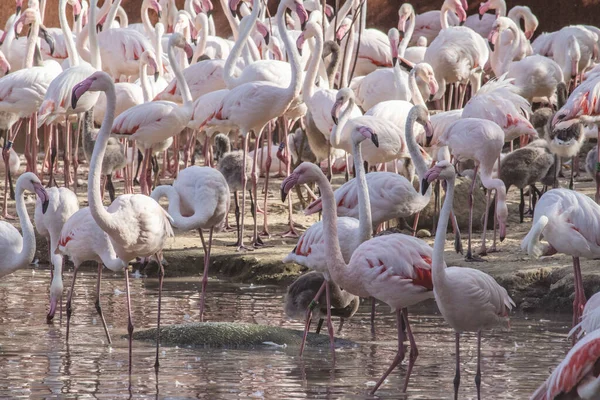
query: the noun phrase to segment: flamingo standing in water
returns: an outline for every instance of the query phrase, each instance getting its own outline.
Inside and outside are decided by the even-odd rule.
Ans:
[[[238,126],[244,138],[243,154],[244,166],[241,170],[245,170],[246,154],[248,154],[248,144],[250,136],[250,132],[254,132],[257,137],[256,145],[260,145],[260,134],[268,122],[284,114],[300,92],[302,82],[301,78],[301,67],[299,62],[298,55],[290,38],[283,19],[286,9],[295,10],[299,17],[302,25],[306,23],[308,16],[301,0],[282,0],[279,5],[276,17],[278,28],[283,40],[288,58],[291,62],[292,77],[288,86],[284,87],[268,82],[248,82],[235,87],[226,94],[217,110],[205,123],[217,125],[222,124]],[[238,249],[246,249],[243,243],[244,222],[247,180],[245,174],[242,174],[242,180],[243,192],[242,197],[241,236],[241,242]],[[252,178],[254,198],[257,198],[257,157],[258,151],[255,151],[253,159]],[[255,247],[262,245],[262,241],[258,236],[257,223],[255,219],[252,243]],[[231,8],[237,4],[237,0],[232,0],[230,4]],[[236,52],[232,51],[231,55]]]
[[[160,333],[160,314],[164,269],[162,263],[162,252],[166,239],[174,235],[170,224],[171,218],[158,203],[148,196],[140,195],[120,195],[106,210],[102,204],[100,192],[101,164],[106,148],[110,133],[110,128],[113,124],[116,101],[114,85],[109,75],[102,71],[98,71],[78,84],[74,86],[72,94],[72,108],[76,107],[78,99],[89,91],[94,92],[105,91],[107,99],[107,109],[101,130],[99,131],[90,165],[88,188],[89,207],[94,220],[108,235],[118,257],[126,263],[138,257],[149,257],[155,255],[159,264],[159,290],[157,328],[157,342],[155,368],[158,369],[159,363],[158,357]],[[128,274],[125,274],[126,280],[126,291],[128,306],[129,358],[131,371],[132,341],[133,325],[131,315],[129,296]]]
[[[571,255],[573,259],[575,294],[573,305],[573,327],[578,323],[586,301],[580,267],[579,257],[594,259],[600,257],[600,206],[584,194],[565,189],[553,189],[544,194],[537,203],[535,208],[532,228],[522,242],[521,247],[530,255],[536,257],[558,253]],[[541,243],[540,239],[542,234],[548,244]]]
[[[18,269],[26,267],[34,259],[36,248],[36,243],[34,230],[25,205],[24,194],[25,190],[36,193],[42,205],[42,211],[45,212],[49,204],[49,196],[36,175],[30,172],[21,175],[17,181],[16,186],[16,205],[17,213],[23,233],[23,237],[10,223],[4,221],[0,221],[0,254],[2,254],[0,261],[0,277],[10,274]]]
[[[316,182],[322,192],[323,216],[323,233],[325,248],[325,257],[331,279],[350,293],[362,297],[374,297],[388,304],[396,313],[398,324],[398,352],[391,365],[374,387],[371,393],[374,393],[404,357],[402,320],[404,320],[411,347],[404,389],[405,392],[418,352],[408,318],[407,307],[433,297],[433,284],[431,278],[432,249],[423,241],[414,237],[400,234],[393,234],[376,237],[361,244],[354,252],[348,264],[343,260],[337,231],[335,199],[330,183],[318,166],[305,162],[300,165],[281,184],[282,198],[296,185]],[[366,189],[358,199],[368,207],[368,193]],[[358,179],[365,179],[362,169],[357,168]],[[329,328],[332,333],[333,327],[329,323]],[[370,131],[366,126],[363,130]],[[332,305],[327,304],[327,310]]]
[[[165,195],[169,200],[169,213],[173,219],[173,224],[177,229],[184,230],[198,229],[204,251],[203,275],[200,308],[200,320],[203,321],[203,317],[212,243],[214,229],[220,230],[225,220],[229,207],[230,195],[227,182],[222,174],[216,169],[209,167],[190,166],[180,172],[172,185],[162,185],[153,190],[151,197],[157,201]],[[202,232],[203,228],[209,230],[208,247]]]
[[[480,399],[481,369],[481,338],[482,330],[494,327],[507,317],[509,312],[515,304],[505,289],[501,286],[489,275],[479,270],[463,267],[446,267],[444,259],[444,251],[448,221],[452,210],[454,194],[454,186],[456,174],[454,166],[444,159],[426,173],[426,182],[430,183],[436,179],[442,179],[446,181],[447,187],[446,195],[440,215],[434,243],[432,266],[433,272],[433,290],[438,307],[445,320],[456,331],[456,372],[454,380],[455,400],[458,398],[458,392],[460,381],[460,366],[459,343],[461,332],[477,332],[478,341],[477,350],[477,371],[475,379],[477,390],[477,398]],[[423,191],[428,186],[423,182]]]

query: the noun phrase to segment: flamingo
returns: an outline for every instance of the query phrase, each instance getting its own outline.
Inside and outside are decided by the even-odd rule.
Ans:
[[[26,172],[19,177],[16,184],[16,205],[17,213],[23,233],[23,236],[10,224],[4,221],[0,221],[0,249],[3,256],[0,262],[0,277],[10,274],[21,268],[28,266],[35,256],[36,247],[35,234],[25,205],[24,194],[25,190],[35,193],[38,197],[42,205],[42,211],[45,212],[49,204],[49,196],[36,175],[30,172]]]
[[[165,195],[169,200],[169,214],[173,219],[173,225],[179,230],[198,230],[204,251],[203,278],[202,283],[200,309],[200,320],[203,321],[203,317],[212,243],[214,229],[220,230],[229,209],[230,194],[227,182],[220,171],[209,167],[190,166],[180,172],[172,185],[162,185],[153,190],[151,197],[158,202]],[[204,240],[203,229],[209,229],[208,245]]]
[[[438,35],[443,28],[442,27],[440,17],[442,10],[432,10],[416,15],[415,20],[415,28],[411,40],[410,45],[414,45],[419,37],[424,37],[427,41],[427,43],[431,43]],[[459,17],[453,12],[448,14],[448,22],[450,26],[458,26],[461,21]]]
[[[454,194],[454,185],[456,173],[453,165],[443,159],[426,173],[426,182],[430,183],[436,179],[443,179],[447,184],[445,200],[441,211],[436,233],[431,264],[433,287],[436,302],[444,319],[455,330],[456,350],[456,372],[454,380],[454,398],[457,399],[460,380],[460,357],[459,348],[460,332],[477,332],[477,371],[475,379],[477,390],[477,399],[481,398],[480,392],[481,378],[481,342],[482,330],[491,328],[503,321],[515,304],[505,289],[501,286],[489,275],[479,270],[463,267],[447,267],[444,260],[444,251],[448,221],[452,210]],[[422,190],[426,189],[427,185],[423,184]]]
[[[550,58],[535,54],[537,55],[531,55],[520,60],[511,62],[508,68],[506,77],[512,80],[513,85],[517,88],[517,93],[526,99],[529,103],[533,102],[535,98],[543,97],[547,97],[549,102],[550,97],[557,91],[560,84],[564,83],[562,71],[557,63]]]
[[[438,145],[442,146],[447,145],[454,159],[458,161],[475,160],[475,177],[480,170],[481,183],[489,190],[496,189],[497,197],[496,215],[498,220],[500,241],[503,241],[506,235],[506,225],[508,214],[506,202],[506,188],[503,182],[499,179],[492,177],[493,168],[501,153],[504,141],[504,131],[494,122],[478,118],[463,118],[452,123],[438,139]],[[476,260],[473,255],[471,249],[472,220],[473,208],[473,192],[476,179],[473,179],[469,192],[469,236],[466,260],[471,261]],[[481,252],[485,254],[485,229]]]
[[[596,399],[600,393],[600,387],[597,373],[596,366],[600,357],[600,330],[596,330],[588,334],[576,344],[573,347],[548,378],[531,396],[529,400],[550,400],[567,396],[571,398],[578,398],[588,400]]]
[[[49,200],[49,205],[44,211],[42,199],[38,198],[36,204],[34,215],[34,220],[37,232],[47,239],[49,248],[49,259],[52,268],[51,272],[50,303],[49,311],[47,315],[47,321],[49,322],[53,319],[58,302],[62,299],[63,288],[62,275],[63,259],[62,255],[53,253],[58,244],[62,227],[65,223],[79,208],[79,204],[76,194],[66,188],[61,188],[53,187],[46,190]]]
[[[120,195],[106,210],[102,205],[100,194],[100,179],[101,171],[100,164],[104,155],[110,132],[110,128],[113,124],[116,99],[113,83],[109,75],[99,70],[75,86],[72,95],[72,107],[75,108],[79,99],[88,91],[105,91],[107,98],[107,111],[101,129],[98,134],[90,165],[88,192],[89,205],[94,221],[108,234],[117,256],[126,263],[137,257],[147,257],[155,255],[159,264],[159,295],[157,325],[157,342],[155,368],[159,367],[158,352],[160,329],[160,314],[162,290],[162,282],[164,274],[161,252],[167,238],[172,237],[173,233],[170,223],[171,217],[163,210],[161,206],[148,196],[140,195]],[[131,370],[132,342],[133,326],[130,307],[128,307],[129,358]],[[129,301],[128,273],[126,277],[126,290],[128,305]]]
[[[129,139],[144,143],[146,150],[146,154],[144,158],[146,169],[150,158],[150,149],[151,145],[161,142],[181,132],[189,123],[192,111],[192,98],[188,86],[180,69],[175,60],[174,47],[183,48],[190,57],[192,51],[191,47],[179,32],[170,36],[168,51],[169,59],[183,93],[184,102],[183,106],[173,102],[164,100],[145,103],[132,107],[122,113],[114,121],[111,132],[115,135],[123,136]],[[142,179],[142,192],[146,194],[150,192],[147,181]]]
[[[510,19],[506,17],[498,17],[494,22],[488,38],[492,50],[489,61],[494,74],[499,77],[508,71],[509,66],[511,62],[520,60],[527,56],[532,54],[531,46],[518,26]]]
[[[543,255],[550,255],[558,252],[572,256],[573,260],[575,295],[573,305],[573,327],[579,322],[585,303],[585,295],[579,262],[580,257],[594,259],[600,255],[600,248],[598,244],[598,226],[600,226],[600,206],[587,196],[571,190],[563,189],[552,189],[544,194],[537,203],[534,213],[532,228],[521,243],[521,248],[530,255],[537,258]],[[547,244],[540,242],[542,234]]]
[[[250,82],[239,85],[229,91],[222,101],[215,114],[207,119],[206,123],[233,125],[238,126],[244,138],[244,157],[248,152],[249,135],[251,131],[260,139],[261,132],[269,121],[282,115],[288,108],[294,99],[298,97],[301,88],[300,69],[297,52],[293,48],[290,38],[284,25],[283,16],[287,8],[295,10],[304,25],[307,19],[307,14],[300,0],[282,0],[279,5],[277,15],[277,21],[285,46],[287,55],[292,65],[292,79],[287,87],[283,87],[267,82]],[[247,179],[243,173],[242,215],[241,220],[241,242],[238,249],[246,248],[243,243],[246,190]],[[254,153],[252,174],[254,198],[256,198],[257,188],[256,152]],[[252,241],[254,246],[260,246],[262,242],[258,236],[256,219]],[[236,0],[232,0],[230,6],[237,4]],[[235,49],[231,52],[230,57],[236,53]],[[260,7],[257,0],[256,8]],[[257,140],[257,146],[261,140]]]
[[[356,218],[344,217],[336,220],[336,224],[339,229],[341,241],[339,243],[345,263],[349,261],[355,249],[362,243],[372,237],[372,227],[370,205],[368,201],[363,201],[367,191],[365,179],[363,175],[361,148],[363,140],[370,139],[374,145],[378,146],[378,137],[370,128],[357,126],[352,132],[352,139],[354,162],[357,171],[359,206],[358,222]],[[327,250],[323,247],[326,242],[324,236],[326,232],[323,221],[319,221],[308,228],[299,239],[296,247],[284,258],[283,263],[294,262],[312,269],[323,274],[325,278],[323,284],[315,296],[316,303],[325,289],[328,308],[330,308],[330,289],[329,284],[332,280],[329,273],[327,259]],[[299,354],[303,355],[304,345],[311,321],[312,308],[306,309],[306,319],[304,335]],[[329,329],[332,353],[335,358],[333,343],[333,329]],[[327,312],[327,325],[331,327],[331,319],[330,310]],[[282,201],[286,197],[282,194]]]
[[[361,244],[354,252],[348,264],[343,260],[338,237],[333,189],[320,169],[312,163],[301,163],[281,184],[282,198],[296,185],[316,182],[322,192],[323,210],[323,233],[325,249],[325,257],[331,279],[350,293],[363,297],[374,297],[388,304],[396,313],[398,324],[398,352],[390,367],[378,381],[371,392],[372,395],[404,357],[402,320],[404,320],[411,347],[408,367],[403,391],[406,391],[411,372],[418,353],[408,318],[407,307],[433,297],[433,284],[431,280],[431,269],[432,249],[423,241],[414,237],[400,234],[393,234],[376,237]],[[368,206],[368,194],[365,190],[360,200]],[[364,179],[363,171],[358,167],[357,172],[359,179]],[[329,325],[331,335],[333,327]],[[329,302],[326,309],[330,309]]]
[[[569,336],[573,335],[579,331],[578,336],[576,337],[580,338],[583,334],[589,334],[599,329],[600,327],[600,291],[591,296],[586,303],[581,316],[581,321],[569,332]]]
[[[448,13],[452,11],[458,14],[462,22],[466,17],[466,0],[462,0],[464,4],[457,0],[445,0],[440,15],[442,30],[435,40],[431,42],[426,51],[424,61],[431,65],[435,72],[439,88],[438,92],[434,96],[434,100],[441,100],[446,90],[446,84],[471,82],[472,93],[476,93],[479,89],[481,84],[480,79],[482,71],[489,57],[488,47],[483,38],[469,28],[463,27],[450,27],[448,20]]]

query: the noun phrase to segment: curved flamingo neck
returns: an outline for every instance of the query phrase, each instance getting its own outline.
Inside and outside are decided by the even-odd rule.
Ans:
[[[40,0],[39,3],[40,20],[40,24],[43,24],[45,16],[46,0]]]
[[[339,146],[341,139],[341,134],[346,124],[350,118],[350,115],[354,107],[355,103],[354,97],[351,96],[348,100],[348,104],[342,113],[338,121],[338,124],[334,126],[332,130],[330,139],[333,146]]]
[[[156,61],[158,69],[159,74],[162,78],[164,71],[164,67],[162,55],[163,53],[162,39],[164,27],[164,25],[162,29],[155,29],[155,41],[156,41],[155,45]]]
[[[253,7],[251,13],[246,18],[249,20],[244,22],[243,30],[239,33],[234,45],[226,61],[224,68],[224,78],[227,88],[231,89],[238,85],[239,80],[233,76],[233,71],[234,65],[241,55],[247,42],[251,32],[254,27],[260,11],[260,0],[253,0]],[[224,10],[226,10],[230,7],[226,4]],[[230,14],[227,10],[224,14]]]
[[[144,103],[151,101],[152,97],[150,93],[150,91],[148,83],[147,66],[147,62],[144,62],[140,61],[139,74],[140,72],[140,82],[143,95],[143,99]]]
[[[180,89],[181,94],[184,101],[184,107],[188,107],[191,108],[193,102],[190,90],[186,80],[183,75],[181,68],[177,62],[176,62],[174,46],[170,45],[168,47],[168,55],[169,61],[173,68],[173,71],[176,77],[178,85]]]
[[[29,264],[35,255],[36,248],[35,235],[31,221],[26,208],[24,197],[24,189],[21,182],[16,188],[16,208],[23,235],[23,245],[20,252],[12,259],[12,263],[10,264],[0,272],[0,276],[9,274],[10,273]]]
[[[408,81],[412,99],[413,104],[420,105],[426,108],[426,104],[419,88],[416,81],[416,70],[413,68],[410,72]]]
[[[111,80],[107,79],[108,84],[105,90],[106,98],[106,109],[104,118],[100,129],[97,136],[90,164],[88,191],[89,205],[90,211],[95,221],[101,229],[107,233],[110,237],[116,236],[120,233],[122,225],[122,221],[115,219],[106,209],[103,205],[100,193],[101,167],[114,118],[116,103],[115,87]]]
[[[317,29],[315,36],[315,46],[311,54],[310,62],[308,68],[307,72],[304,79],[304,84],[302,92],[303,98],[305,102],[310,99],[314,95],[315,87],[314,83],[317,76],[318,70],[320,64],[323,51],[323,38],[321,30]]]
[[[405,52],[413,35],[416,23],[416,17],[413,9],[409,18],[409,24],[404,36],[398,47],[398,54],[400,57],[404,57]]]
[[[111,29],[116,17],[121,1],[122,0],[114,0],[114,1],[110,8],[106,19],[104,25],[104,29]]]
[[[29,35],[27,39],[27,47],[26,56],[23,63],[23,68],[29,68],[33,67],[35,48],[37,44],[38,40],[40,20],[39,12],[35,11],[36,16],[31,26]]]
[[[351,28],[348,33],[347,44],[342,44],[342,47],[346,47],[348,51],[344,51],[344,54],[342,62],[341,85],[342,88],[348,87],[349,83],[350,64],[351,64],[353,57],[354,42],[355,34],[354,29]]]
[[[447,180],[447,188],[444,202],[441,210],[433,248],[432,265],[432,275],[433,283],[435,288],[443,288],[445,282],[446,272],[446,267],[444,259],[444,254],[446,235],[449,218],[452,211],[454,195],[455,181],[455,176]]]
[[[201,36],[200,41],[197,47],[193,57],[192,63],[196,62],[200,56],[204,54],[206,50],[207,40],[209,35],[208,24],[208,20],[205,14],[201,13],[198,18],[202,19],[200,20],[201,27],[201,33],[200,31]]]
[[[72,36],[72,32],[67,20],[66,15],[66,10],[67,0],[61,0],[59,4],[59,20],[62,31],[65,39],[69,61],[71,67],[79,65],[79,59]]]
[[[180,196],[176,189],[171,185],[161,185],[154,189],[151,194],[151,197],[158,202],[161,197],[167,197],[169,201],[168,210],[169,215],[173,218],[174,223],[173,224],[177,229],[184,230],[191,230],[195,229],[205,221],[205,219],[203,215],[199,213],[195,213],[188,217],[182,216],[180,207],[181,201]]]
[[[229,5],[227,4],[227,0],[220,0],[221,5],[223,12],[225,15],[229,23],[234,39],[237,43],[239,36],[239,23],[235,17],[234,17],[229,8]]]
[[[416,172],[419,179],[419,184],[424,178],[428,168],[417,143],[414,136],[414,124],[416,123],[417,117],[416,112],[409,112],[406,122],[405,131],[406,141],[408,150],[412,160],[415,165]],[[431,194],[431,186],[429,186],[427,191],[425,195],[429,197]]]
[[[373,230],[372,225],[372,219],[371,208],[368,190],[368,186],[365,173],[361,149],[361,143],[353,140],[353,155],[354,165],[358,187],[357,196],[358,196],[359,216],[359,228],[358,245],[372,238],[372,234]]]
[[[505,1],[504,0],[500,0],[498,3],[499,5],[496,9],[496,16],[499,17],[505,17],[507,14],[507,6]]]
[[[518,27],[514,23],[509,26],[510,27],[506,30],[510,31],[513,36],[513,39],[510,46],[509,51],[505,55],[502,61],[501,68],[498,75],[501,75],[508,71],[509,66],[512,62],[516,54],[519,50],[520,39]],[[495,48],[496,52],[499,48]]]
[[[97,0],[91,0],[91,5],[89,14],[88,31],[90,51],[90,62],[93,68],[97,70],[101,70],[101,58],[98,43],[96,27],[97,20],[96,15],[96,8]]]
[[[141,13],[141,18],[143,26],[147,36],[151,38],[156,36],[154,27],[152,25],[149,18],[149,9],[150,7],[148,1],[144,1],[142,4]]]

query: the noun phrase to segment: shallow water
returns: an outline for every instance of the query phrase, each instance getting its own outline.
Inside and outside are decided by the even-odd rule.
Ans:
[[[134,341],[133,374],[129,383],[127,370],[126,309],[122,274],[105,273],[101,288],[103,309],[113,338],[112,346],[108,344],[94,307],[96,274],[90,270],[80,271],[76,284],[69,346],[65,342],[65,315],[60,323],[58,311],[52,326],[45,323],[48,299],[49,270],[39,268],[35,270],[22,270],[0,281],[0,398],[175,398],[229,399],[250,398],[286,399],[306,398],[357,399],[368,397],[369,389],[391,363],[396,349],[395,315],[384,305],[378,305],[376,337],[371,337],[369,321],[370,302],[362,304],[356,316],[345,324],[341,337],[361,343],[357,348],[338,349],[333,369],[328,348],[319,349],[307,347],[303,358],[298,357],[298,348],[214,349],[162,347],[161,366],[157,379],[153,369],[154,351],[153,343]],[[570,344],[564,338],[571,322],[568,315],[524,315],[517,312],[512,315],[510,328],[485,333],[482,342],[482,399],[523,399],[529,396],[567,352]],[[444,399],[452,397],[455,362],[454,353],[454,335],[433,304],[411,309],[411,324],[420,350],[406,397],[400,394],[407,362],[393,372],[377,394],[379,398]],[[275,286],[239,285],[210,280],[205,315],[208,321],[230,321],[265,324],[302,329],[301,322],[287,320],[283,312],[283,289]],[[166,279],[164,283],[162,325],[198,321],[198,278]],[[157,279],[132,278],[131,282],[133,316],[136,329],[151,327],[156,323]],[[476,398],[474,379],[476,367],[476,336],[469,334],[461,336],[461,399]],[[71,271],[65,274],[65,287],[70,286]]]

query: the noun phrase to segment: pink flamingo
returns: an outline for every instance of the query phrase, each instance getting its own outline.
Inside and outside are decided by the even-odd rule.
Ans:
[[[569,332],[569,336],[572,336],[577,333],[577,338],[580,338],[584,334],[588,334],[599,329],[600,327],[600,292],[597,292],[587,300],[581,316],[581,321]]]
[[[31,262],[35,255],[36,247],[35,233],[25,205],[24,194],[26,190],[37,194],[42,205],[42,211],[45,212],[49,204],[49,197],[36,175],[30,172],[26,172],[19,177],[16,184],[16,205],[18,218],[23,232],[23,236],[9,223],[4,221],[0,221],[0,252],[3,256],[0,260],[0,277],[5,276],[14,272],[18,269],[27,267]]]
[[[496,326],[507,317],[509,312],[515,304],[505,289],[501,286],[489,275],[479,270],[463,267],[447,267],[444,260],[444,251],[448,221],[452,210],[454,194],[454,186],[456,173],[453,165],[444,160],[439,162],[426,173],[426,182],[430,183],[436,179],[444,179],[447,184],[446,195],[440,216],[435,238],[431,267],[433,271],[433,290],[438,307],[445,320],[456,331],[456,372],[454,380],[454,398],[457,399],[460,380],[460,365],[459,342],[461,332],[477,332],[478,339],[477,352],[477,371],[475,379],[478,399],[480,398],[481,370],[481,340],[482,330]],[[422,190],[426,189],[425,183]]]
[[[307,14],[300,0],[282,0],[279,5],[277,15],[277,24],[282,35],[288,57],[291,61],[292,67],[292,78],[287,88],[267,82],[248,82],[235,87],[223,99],[221,105],[213,116],[208,119],[205,123],[218,125],[222,123],[238,126],[244,138],[243,156],[244,164],[242,170],[245,170],[246,155],[248,151],[248,144],[250,132],[254,132],[257,137],[256,143],[258,148],[261,132],[269,121],[284,114],[294,99],[298,97],[302,83],[300,78],[301,70],[297,53],[294,49],[283,20],[286,8],[295,9],[303,25],[307,19]],[[247,179],[244,173],[242,179],[243,192],[242,197],[241,236],[241,242],[238,249],[245,249],[243,238]],[[252,179],[254,198],[257,198],[257,151],[253,160]],[[252,242],[255,247],[263,244],[258,235],[257,226],[257,220],[255,220]],[[236,5],[235,0],[230,4]],[[231,56],[236,51],[232,51]]]
[[[295,185],[316,182],[322,192],[323,212],[323,232],[326,260],[331,279],[350,293],[362,297],[374,297],[388,304],[396,313],[398,324],[398,352],[390,367],[379,380],[371,392],[373,394],[404,357],[402,318],[404,320],[411,347],[409,362],[404,388],[406,390],[413,365],[418,355],[418,351],[408,319],[407,308],[433,296],[433,284],[431,280],[431,271],[432,249],[423,241],[414,237],[400,234],[393,234],[376,237],[361,244],[354,252],[348,264],[343,260],[338,237],[334,195],[331,186],[318,166],[305,162],[296,168],[293,173],[284,180],[281,187],[283,198]],[[369,198],[365,190],[361,201],[368,205]],[[358,169],[359,179],[364,179],[363,172]],[[332,324],[328,324],[331,334],[333,330]]]
[[[109,137],[110,129],[113,123],[116,99],[114,85],[108,74],[98,71],[74,87],[72,95],[72,108],[76,107],[78,99],[89,91],[105,91],[107,98],[107,111],[101,129],[98,134],[90,165],[88,192],[89,206],[93,217],[97,224],[109,235],[111,242],[118,257],[126,263],[138,257],[148,257],[155,255],[159,265],[159,293],[157,327],[157,342],[155,368],[159,366],[158,358],[160,331],[160,316],[162,289],[164,270],[162,263],[162,252],[166,239],[174,235],[170,223],[171,218],[156,201],[147,196],[141,195],[122,195],[116,198],[108,209],[103,208],[100,192],[101,164]],[[129,308],[129,357],[131,370],[132,340],[133,325]],[[126,288],[128,304],[129,304],[129,289],[127,284]]]
[[[475,160],[475,176],[479,170],[483,186],[490,190],[495,189],[497,194],[497,200],[496,215],[498,220],[500,241],[504,240],[506,233],[506,224],[508,213],[506,202],[506,189],[504,183],[499,179],[491,177],[494,165],[499,158],[504,142],[504,133],[500,127],[492,121],[476,118],[463,118],[452,123],[438,139],[438,144],[442,146],[447,144],[454,159],[458,161]],[[473,179],[469,192],[469,203],[470,215],[468,248],[466,259],[470,261],[476,260],[472,253],[471,246],[473,207],[473,192],[476,179]],[[485,229],[484,229],[481,252],[485,255]],[[490,198],[488,195],[488,203]]]
[[[51,264],[50,306],[47,316],[48,323],[53,319],[56,309],[57,304],[61,300],[63,291],[62,273],[63,263],[63,259],[62,255],[53,253],[57,247],[61,231],[65,223],[73,214],[79,210],[78,200],[76,194],[66,188],[51,187],[46,190],[49,198],[49,206],[44,213],[42,200],[38,198],[35,209],[34,218],[36,229],[39,234],[47,239],[49,251],[49,260]]]
[[[213,234],[214,229],[220,230],[224,222],[229,208],[230,196],[228,185],[223,175],[216,169],[209,167],[190,166],[180,172],[172,185],[162,185],[153,190],[150,196],[158,202],[163,195],[169,198],[169,214],[173,219],[173,225],[182,231],[197,230],[200,236],[204,252],[203,275],[200,306],[200,320],[203,321],[203,317]],[[205,241],[202,230],[209,229],[208,246]]]
[[[142,177],[145,177],[151,155],[151,145],[161,142],[180,133],[189,123],[192,112],[192,98],[188,86],[178,65],[175,60],[174,48],[178,47],[185,50],[189,57],[192,51],[191,47],[179,33],[174,33],[169,40],[168,53],[169,59],[183,93],[184,102],[183,107],[171,101],[153,101],[137,105],[126,110],[115,119],[111,130],[112,134],[121,136],[144,143],[146,150],[142,172]],[[141,179],[142,193],[146,194],[150,192],[147,179]]]
[[[536,257],[558,253],[571,255],[573,259],[575,295],[573,306],[573,326],[579,322],[586,301],[579,261],[580,257],[594,259],[600,257],[600,229],[600,206],[588,197],[580,193],[565,189],[553,189],[544,194],[537,203],[535,208],[532,228],[522,242],[521,247],[530,255]],[[548,244],[541,243],[540,239],[542,234]]]
[[[600,381],[597,375],[597,365],[600,358],[600,330],[596,330],[588,334],[575,345],[547,379],[531,396],[529,400],[551,400],[559,398],[577,398],[589,400],[596,399],[600,393]]]

